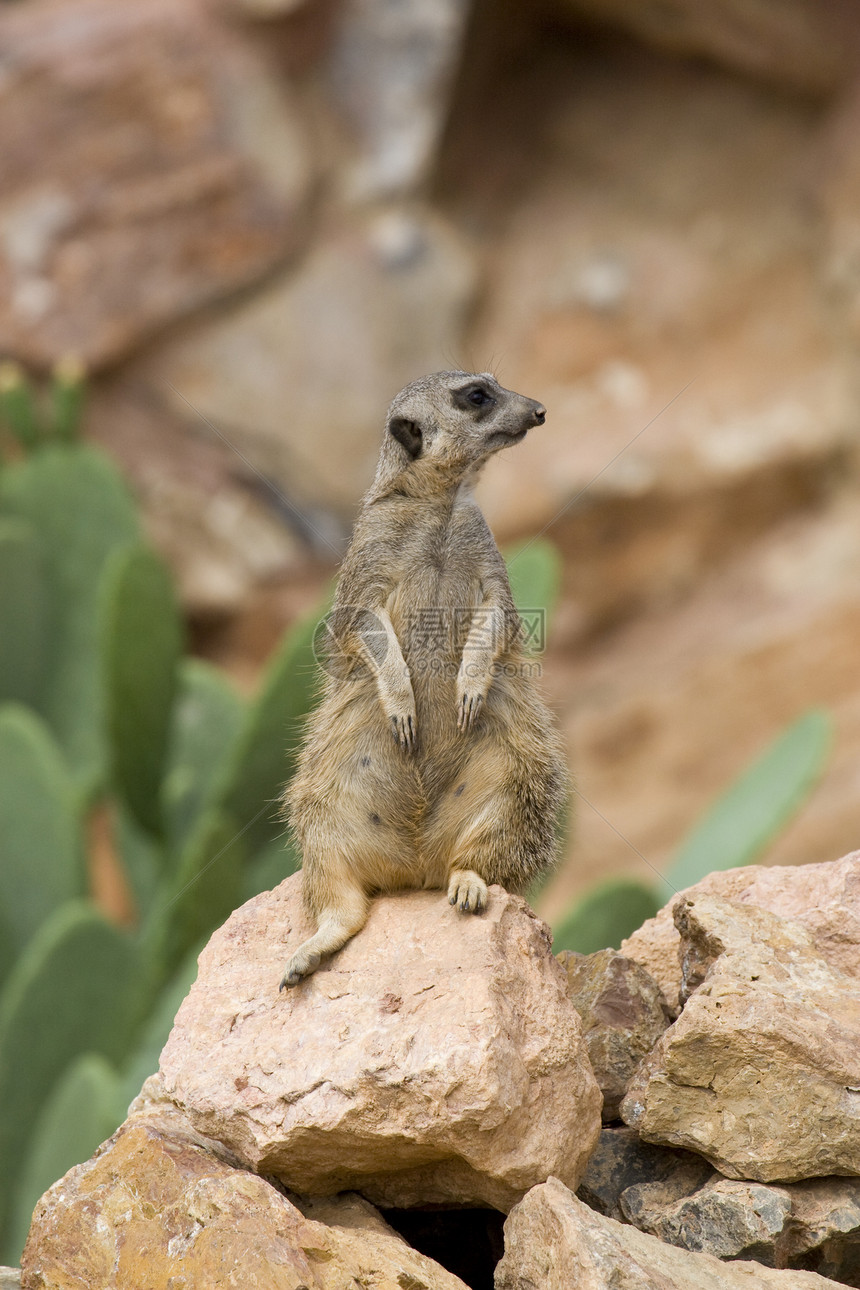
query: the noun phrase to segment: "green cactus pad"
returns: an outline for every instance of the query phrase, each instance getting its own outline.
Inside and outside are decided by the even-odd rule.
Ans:
[[[318,673],[313,644],[318,625],[328,609],[328,602],[301,620],[285,638],[269,666],[244,724],[219,800],[241,827],[249,826],[245,838],[249,853],[254,854],[283,834],[284,826],[278,812],[284,786],[293,771],[304,720],[314,704],[318,686]]]
[[[223,779],[246,715],[245,705],[235,689],[224,675],[211,665],[192,658],[181,665],[178,695],[175,704],[162,795],[167,838],[171,847],[180,851],[202,814],[212,803],[213,794]]]
[[[0,1185],[0,1250],[8,1243],[10,1210],[23,1154],[43,1105],[69,1064],[82,1053],[95,1051],[116,1064],[125,1051],[142,1015],[139,952],[131,938],[111,924],[86,901],[72,901],[61,907],[44,923],[22,953],[0,996]]]
[[[148,955],[159,965],[161,979],[172,973],[191,946],[209,935],[232,911],[239,901],[243,866],[247,850],[242,832],[233,820],[220,811],[212,810],[203,817],[155,899],[152,914],[144,934]]]
[[[48,597],[37,537],[32,526],[18,519],[0,518],[0,652],[0,702],[10,700],[30,704],[36,700],[44,677],[49,636]]]
[[[47,447],[33,458],[16,464],[0,474],[0,515],[16,516],[30,522],[36,537],[45,577],[50,610],[47,638],[51,643],[42,686],[36,705],[58,738],[78,782],[91,792],[105,773],[98,611],[100,583],[106,560],[113,551],[138,539],[138,526],[133,502],[118,472],[103,455],[87,447]]]
[[[78,810],[70,776],[63,758],[43,721],[25,708],[10,704],[0,709],[0,854],[2,858],[2,900],[0,904],[0,967],[8,967],[46,918],[67,900],[84,894],[85,886]]]
[[[105,702],[112,779],[116,789],[140,824],[156,836],[162,834],[161,790],[179,662],[183,644],[183,629],[170,575],[159,558],[144,545],[118,551],[111,556],[105,572],[102,607]]]

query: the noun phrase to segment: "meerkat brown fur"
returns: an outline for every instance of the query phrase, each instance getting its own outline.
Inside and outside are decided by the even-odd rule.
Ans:
[[[533,681],[504,563],[471,489],[482,464],[495,452],[518,442],[546,417],[542,404],[502,388],[492,375],[442,371],[413,382],[398,394],[389,408],[375,480],[364,500],[342,568],[328,631],[329,656],[321,702],[311,717],[286,806],[303,855],[303,899],[318,929],[290,958],[281,986],[294,986],[363,927],[373,894],[416,888],[443,889],[460,911],[478,913],[486,906],[490,882],[520,893],[554,860],[556,820],[564,797],[566,776],[559,738]]]

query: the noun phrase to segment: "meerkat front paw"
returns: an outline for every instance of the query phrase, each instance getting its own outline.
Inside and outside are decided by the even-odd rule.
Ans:
[[[295,986],[302,980],[313,973],[320,964],[321,956],[318,952],[305,950],[301,947],[289,961],[279,986],[279,991]]]
[[[473,871],[455,871],[450,877],[448,889],[448,898],[449,904],[457,906],[461,912],[481,913],[488,905],[488,888],[483,879]]]
[[[460,733],[467,733],[473,729],[476,723],[484,702],[484,695],[479,692],[467,692],[463,691],[460,695],[457,711],[457,723]]]
[[[415,751],[417,736],[417,723],[414,711],[402,711],[389,714],[394,739],[404,751],[411,753]]]

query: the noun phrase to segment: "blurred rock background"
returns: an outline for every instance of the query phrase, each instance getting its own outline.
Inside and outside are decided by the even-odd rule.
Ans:
[[[599,876],[659,868],[706,805],[789,720],[813,704],[833,712],[837,737],[826,778],[767,859],[787,863],[833,859],[857,846],[860,791],[860,381],[860,5],[854,0],[712,0],[195,0],[7,0],[0,7],[0,349],[35,372],[73,354],[94,373],[89,430],[124,466],[143,502],[151,535],[178,575],[198,650],[250,683],[284,626],[320,596],[346,543],[357,501],[372,476],[385,405],[404,382],[438,367],[492,368],[502,382],[547,403],[547,426],[488,466],[479,496],[500,542],[546,532],[565,556],[565,594],[545,659],[544,684],[560,715],[580,796],[570,852],[544,907],[552,915]]]

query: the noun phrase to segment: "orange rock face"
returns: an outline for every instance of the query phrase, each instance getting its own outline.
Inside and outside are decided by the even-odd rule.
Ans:
[[[131,1118],[91,1161],[75,1168],[49,1190],[37,1208],[23,1259],[23,1290],[131,1290],[174,1290],[178,1287],[259,1286],[271,1290],[335,1290],[348,1284],[369,1284],[387,1290],[419,1285],[431,1290],[466,1290],[460,1280],[411,1248],[387,1226],[372,1207],[358,1198],[342,1198],[328,1206],[326,1223],[310,1220],[268,1181],[231,1166],[225,1154],[193,1133],[173,1111],[151,1109]]]

